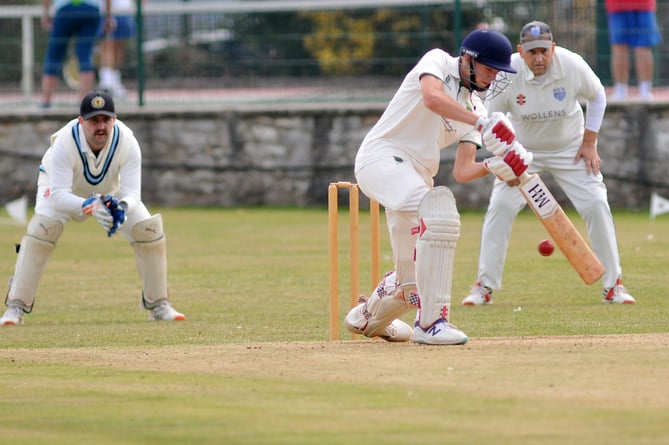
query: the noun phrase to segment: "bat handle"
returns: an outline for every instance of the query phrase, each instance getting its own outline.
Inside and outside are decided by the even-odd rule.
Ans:
[[[533,175],[530,174],[526,171],[522,173],[518,178],[520,180],[521,184],[523,184],[530,180]]]

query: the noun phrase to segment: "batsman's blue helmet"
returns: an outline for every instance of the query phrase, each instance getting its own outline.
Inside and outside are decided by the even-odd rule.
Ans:
[[[477,62],[498,70],[511,73],[516,73],[516,71],[510,64],[511,55],[513,51],[512,46],[508,38],[503,34],[497,31],[490,29],[480,29],[472,32],[465,37],[461,44],[460,55],[468,55]]]

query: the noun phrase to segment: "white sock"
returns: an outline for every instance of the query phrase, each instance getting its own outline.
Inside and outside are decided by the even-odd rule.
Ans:
[[[122,85],[121,80],[121,75],[120,70],[117,70],[115,69],[110,71],[112,71],[112,79],[113,83],[112,84],[117,87],[119,87]]]
[[[113,71],[111,68],[105,67],[101,67],[99,70],[100,84],[106,86],[111,86],[113,83]]]
[[[639,93],[642,98],[646,98],[651,96],[652,82],[653,81],[643,81],[639,83]]]
[[[614,93],[614,97],[618,99],[621,99],[626,97],[628,93],[628,85],[623,83],[616,83],[615,86]]]

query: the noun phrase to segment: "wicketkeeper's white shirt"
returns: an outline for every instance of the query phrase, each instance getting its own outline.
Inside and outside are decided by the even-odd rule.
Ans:
[[[141,169],[142,157],[138,142],[129,128],[117,119],[105,147],[96,155],[91,149],[85,139],[83,130],[77,119],[73,119],[51,137],[51,145],[42,158],[38,183],[39,190],[36,207],[46,216],[55,217],[60,214],[66,214],[73,218],[81,215],[81,206],[84,200],[93,194],[112,194],[120,199],[135,202],[141,201]]]

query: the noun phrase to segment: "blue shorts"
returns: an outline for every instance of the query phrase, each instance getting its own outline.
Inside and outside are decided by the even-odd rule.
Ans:
[[[72,38],[76,41],[75,50],[79,63],[80,71],[85,72],[94,71],[94,67],[92,57],[97,35],[102,19],[98,8],[83,3],[76,6],[72,4],[67,5],[58,10],[53,19],[53,27],[51,31],[43,69],[43,73],[49,75],[59,75],[61,71],[63,62],[66,56],[69,42]]]
[[[631,47],[652,47],[660,43],[661,39],[656,19],[656,13],[651,11],[627,11],[608,14],[609,42],[612,44],[625,44]]]
[[[132,16],[113,16],[116,23],[115,28],[109,36],[112,40],[126,40],[135,37],[136,31],[136,27],[135,18]],[[104,21],[100,29],[99,36],[103,38],[106,37],[104,30]]]

